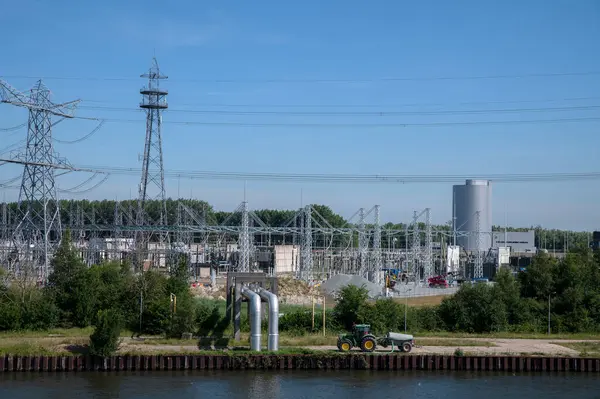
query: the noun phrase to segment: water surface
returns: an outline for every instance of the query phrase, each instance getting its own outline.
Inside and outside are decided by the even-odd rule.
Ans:
[[[475,396],[487,399],[538,398],[551,399],[555,398],[600,399],[600,376],[585,374],[525,374],[499,373],[386,371],[299,371],[242,371],[238,372],[206,371],[141,372],[106,373],[91,372],[69,373],[13,373],[0,375],[0,398],[20,399],[83,398],[157,398],[184,398],[235,399],[240,398],[259,399],[282,398],[291,399],[312,398],[376,399],[433,398],[462,399]]]

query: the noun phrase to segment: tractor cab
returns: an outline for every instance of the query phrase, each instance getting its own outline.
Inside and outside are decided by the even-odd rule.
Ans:
[[[360,342],[365,335],[369,335],[370,333],[370,325],[366,324],[355,324],[353,327],[353,334],[357,342]]]
[[[360,347],[363,352],[371,352],[375,350],[377,342],[376,338],[370,331],[370,325],[366,324],[354,324],[351,332],[347,334],[340,334],[338,338],[338,349],[341,351],[346,352],[355,347]]]

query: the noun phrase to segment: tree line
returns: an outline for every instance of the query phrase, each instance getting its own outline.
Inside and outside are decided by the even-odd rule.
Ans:
[[[41,288],[36,286],[33,279],[27,278],[26,274],[14,277],[4,273],[0,287],[0,331],[15,330],[46,330],[57,327],[68,328],[76,327],[83,328],[95,325],[108,315],[121,327],[138,334],[160,334],[177,337],[193,330],[196,304],[189,290],[189,267],[184,257],[175,266],[168,275],[152,271],[134,275],[129,264],[112,262],[87,267],[73,248],[69,232],[67,231],[52,261],[52,272],[48,279],[48,284]],[[172,294],[176,299],[177,310],[173,308]]]
[[[408,332],[439,331],[474,333],[513,332],[528,333],[546,333],[549,325],[552,333],[600,333],[600,252],[592,253],[587,247],[568,252],[564,259],[558,260],[543,253],[536,255],[529,267],[515,276],[509,269],[503,268],[496,274],[493,284],[480,283],[462,285],[456,294],[446,297],[439,306],[413,307],[406,308]],[[368,323],[377,334],[384,334],[390,331],[404,332],[404,305],[390,298],[368,301],[367,289],[348,285],[341,290],[334,309],[329,317],[332,329],[350,329],[353,323]],[[312,331],[311,315],[304,310],[284,315],[280,323],[280,328],[291,333],[302,334]],[[319,330],[322,326],[319,321],[314,329]],[[547,318],[550,311],[550,323]]]
[[[152,271],[134,275],[127,263],[109,262],[87,268],[74,249],[68,231],[52,261],[53,271],[46,286],[37,288],[33,279],[0,277],[0,331],[15,330],[47,330],[57,327],[95,327],[90,346],[93,353],[104,355],[114,352],[122,328],[137,334],[160,335],[179,339],[185,333],[206,336],[227,337],[231,330],[221,302],[194,298],[189,289],[189,266],[185,258],[180,259],[167,275]],[[326,329],[331,334],[350,329],[353,323],[368,323],[376,334],[384,334],[390,331],[404,331],[404,312],[406,312],[408,332],[439,331],[478,333],[509,332],[546,333],[549,313],[551,333],[600,333],[600,252],[593,253],[587,248],[579,248],[568,253],[564,259],[559,260],[543,253],[537,254],[528,268],[515,275],[507,269],[500,269],[492,283],[463,284],[456,294],[446,297],[439,306],[405,308],[402,303],[390,298],[370,301],[365,287],[345,286],[338,295],[334,309],[326,312]],[[280,331],[285,334],[304,334],[322,330],[322,317],[315,317],[314,326],[310,309],[298,307],[298,310],[287,311],[280,319]],[[249,330],[247,316],[243,311],[241,328]]]
[[[116,201],[112,200],[93,201],[85,200],[60,200],[60,218],[63,226],[115,225],[119,224],[116,215],[120,215],[123,224],[134,224],[138,205],[137,200]],[[192,223],[190,215],[177,209],[179,201],[190,209],[198,219],[209,225],[222,225],[225,221],[229,225],[241,225],[241,213],[215,211],[213,207],[205,201],[188,199],[168,199],[166,203],[167,213],[167,224]],[[508,227],[506,231],[520,231],[535,230],[535,247],[562,252],[578,246],[589,246],[591,236],[590,232],[581,232],[542,228],[540,225],[526,228]],[[285,210],[263,209],[253,211],[256,216],[268,226],[277,227],[287,225],[294,227],[300,227],[300,218],[294,219],[299,210]],[[411,238],[404,233],[408,226],[404,223],[388,223],[382,225],[382,248],[404,247]],[[314,204],[317,215],[313,215],[323,227],[329,225],[336,228],[351,227],[356,227],[357,220],[349,221],[325,205]],[[150,219],[155,221],[159,220],[160,210],[160,201],[147,201],[144,208]],[[437,231],[446,232],[445,242],[449,244],[451,228],[449,224],[432,226]],[[18,203],[7,203],[9,214],[17,215]],[[494,226],[492,231],[503,231],[504,227]],[[391,236],[385,233],[389,230],[400,231]],[[419,228],[423,233],[426,225],[419,222]],[[372,228],[372,224],[367,224],[367,228]],[[9,222],[15,223],[16,219]]]

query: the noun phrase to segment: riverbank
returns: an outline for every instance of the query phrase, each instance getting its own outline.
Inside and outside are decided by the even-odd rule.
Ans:
[[[600,373],[600,358],[529,357],[517,356],[455,356],[431,355],[373,354],[238,354],[179,355],[137,356],[131,355],[102,358],[87,356],[0,356],[0,372],[48,372],[101,371],[148,371],[171,370],[245,370],[249,369],[262,370],[433,370],[527,372],[575,372]]]
[[[430,336],[416,336],[416,346],[411,353],[417,355],[453,355],[458,348],[466,355],[479,356],[537,356],[560,357],[600,357],[600,339],[585,339],[578,336],[552,336],[541,339],[525,335],[521,338],[501,338],[493,336],[479,337],[457,335],[453,337],[449,336],[436,337]],[[33,356],[79,356],[88,355],[89,331],[72,329],[46,332],[0,333],[0,355]],[[131,338],[130,335],[121,337],[120,347],[116,355],[197,355],[202,350],[211,349],[200,345],[197,339],[182,340],[178,339],[166,339],[158,337]],[[320,335],[290,336],[280,335],[279,348],[286,353],[299,353],[302,349],[331,353],[337,352],[335,335]],[[246,332],[238,343],[230,339],[224,339],[225,345],[231,349],[241,344],[246,346],[249,338]],[[389,353],[390,348],[377,348],[376,353]],[[263,348],[266,348],[266,334],[263,334]]]

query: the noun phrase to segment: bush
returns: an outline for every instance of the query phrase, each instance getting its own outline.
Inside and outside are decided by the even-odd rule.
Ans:
[[[336,320],[340,325],[349,330],[351,329],[353,324],[358,322],[360,309],[366,305],[368,300],[368,290],[364,287],[358,287],[353,285],[349,285],[342,288],[339,292],[339,296],[334,309]]]
[[[409,307],[408,312],[408,328],[412,331],[442,331],[446,329],[440,316],[439,307],[437,306],[425,306],[423,307]]]
[[[90,337],[90,341],[89,350],[91,355],[105,357],[113,355],[118,350],[120,343],[120,339],[119,338],[122,326],[122,318],[120,313],[112,308],[107,310],[99,310],[95,322],[95,328]]]
[[[490,286],[482,284],[474,285],[463,285],[455,295],[445,298],[439,307],[439,314],[445,325],[446,329],[450,331],[458,331],[470,333],[485,333],[505,330],[508,324],[506,307],[504,303],[496,294],[495,290]]]
[[[315,310],[315,317],[314,330],[312,327],[312,311],[308,309],[307,310],[301,309],[284,314],[279,320],[279,327],[280,331],[284,331],[294,335],[303,335],[309,333],[321,332],[323,328],[323,315],[322,310]],[[337,332],[342,329],[336,320],[335,311],[327,310],[325,315],[326,319],[326,330],[330,332]]]
[[[390,331],[397,331],[404,326],[404,306],[391,299],[379,299],[373,304],[363,304],[359,312],[358,322],[368,324],[370,324],[372,332],[376,334],[382,335]]]
[[[195,305],[190,297],[182,296],[182,298],[178,298],[176,309],[175,313],[171,313],[171,318],[166,333],[167,338],[181,338],[183,333],[192,333],[195,331],[196,309]]]
[[[11,301],[0,301],[0,331],[12,331],[17,330],[21,328],[21,319],[20,308],[15,302]]]
[[[47,330],[56,326],[59,321],[60,311],[56,305],[45,295],[41,295],[39,292],[30,296],[30,300],[24,303],[21,307],[21,328],[29,330]]]

